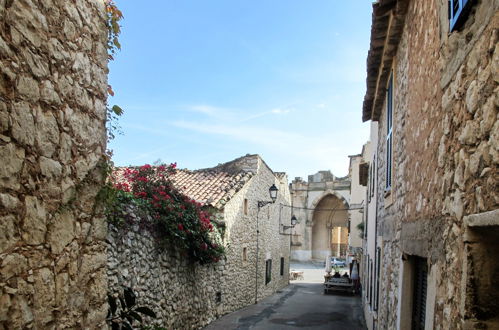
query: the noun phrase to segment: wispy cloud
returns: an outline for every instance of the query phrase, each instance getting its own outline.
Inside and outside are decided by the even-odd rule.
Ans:
[[[252,125],[239,125],[239,126],[220,124],[215,124],[211,125],[199,122],[176,121],[170,124],[176,127],[192,131],[197,133],[223,136],[232,140],[237,140],[252,144],[256,147],[256,150],[268,150],[278,157],[293,155],[296,162],[302,162],[304,166],[311,163],[316,164],[317,169],[328,169],[333,166],[336,168],[344,168],[348,158],[347,157],[352,151],[338,143],[332,143],[339,138],[329,133],[317,134],[312,137],[298,133],[293,133],[276,129],[270,130],[264,127]],[[338,175],[343,175],[346,173],[334,173]]]
[[[275,108],[270,111],[271,113],[280,115],[285,114],[287,114],[291,111],[288,109]]]

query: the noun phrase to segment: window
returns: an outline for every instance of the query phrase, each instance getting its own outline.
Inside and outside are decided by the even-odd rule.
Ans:
[[[412,312],[412,327],[411,325],[412,330],[425,330],[425,319],[427,287],[427,279],[428,275],[427,264],[427,258],[414,257],[413,297]]]
[[[393,74],[391,74],[386,95],[386,110],[387,108],[386,116],[387,124],[386,147],[386,167],[385,190],[386,192],[390,191],[392,186],[392,158],[393,130]]]
[[[242,258],[243,262],[247,261],[247,249],[248,248],[244,247],[242,253]]]
[[[375,289],[374,309],[376,311],[378,310],[379,302],[379,294],[380,274],[380,267],[381,251],[380,247],[377,247],[376,251],[376,255],[375,266],[376,270]]]
[[[373,298],[373,263],[371,257],[369,260],[369,294],[368,292],[369,298],[369,304],[372,308]]]
[[[282,256],[280,259],[280,276],[283,276],[284,274],[284,259]]]
[[[471,6],[472,0],[449,0],[449,12],[450,32],[451,32],[459,28],[463,24],[466,19],[468,15],[470,6]]]
[[[271,280],[272,265],[272,261],[273,260],[270,259],[266,260],[266,266],[265,281],[266,286]]]
[[[372,197],[374,196],[375,186],[375,182],[376,168],[375,170],[376,162],[376,155],[374,155],[372,162],[370,165],[369,170],[369,177],[368,196],[368,202],[371,202]]]
[[[244,199],[243,207],[244,215],[248,215],[248,200],[246,199]]]

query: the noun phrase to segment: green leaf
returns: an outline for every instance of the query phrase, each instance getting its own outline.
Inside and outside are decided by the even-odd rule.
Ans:
[[[142,318],[139,314],[134,311],[130,311],[130,315],[134,318],[141,323],[142,323]]]
[[[127,307],[129,308],[134,306],[135,304],[136,298],[135,294],[131,288],[127,287],[124,288],[124,293],[126,304]]]
[[[121,309],[125,309],[126,307],[126,305],[124,299],[120,296],[118,297],[120,301]]]
[[[108,295],[108,302],[110,307],[110,311],[111,315],[114,315],[117,309],[117,307],[116,298],[114,296],[110,295]]]
[[[122,324],[124,329],[131,330],[133,330],[132,326],[128,323],[127,322],[123,322],[123,324]]]
[[[147,307],[143,306],[139,307],[135,310],[135,311],[151,317],[156,318],[156,315],[154,311]]]
[[[112,111],[117,115],[120,116],[124,113],[123,112],[122,108],[117,105],[115,105],[112,107]]]

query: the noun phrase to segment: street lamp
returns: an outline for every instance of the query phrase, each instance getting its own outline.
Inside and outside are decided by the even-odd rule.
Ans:
[[[275,203],[275,202],[277,198],[278,188],[277,188],[274,183],[269,189],[269,193],[271,200],[269,201],[257,201],[257,207],[258,205],[256,221],[257,219],[257,229],[256,234],[257,232],[256,245],[256,263],[255,284],[255,304],[257,303],[258,295],[258,273],[259,251],[259,214],[260,210],[262,207],[271,203]]]
[[[288,229],[293,228],[295,227],[298,221],[295,215],[294,214],[291,218],[291,225],[287,225],[281,224],[283,231]],[[290,234],[279,233],[282,235],[288,235]]]
[[[270,194],[271,201],[258,201],[258,208],[260,208],[266,205],[271,203],[275,203],[275,202],[277,198],[278,188],[277,188],[274,183],[269,189],[269,196]]]

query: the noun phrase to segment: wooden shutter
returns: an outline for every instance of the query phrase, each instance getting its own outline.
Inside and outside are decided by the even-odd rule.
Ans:
[[[423,258],[416,257],[414,260],[414,283],[413,300],[412,323],[412,330],[424,330],[425,326],[426,296],[427,296],[427,280],[428,274],[427,263],[427,259]]]

